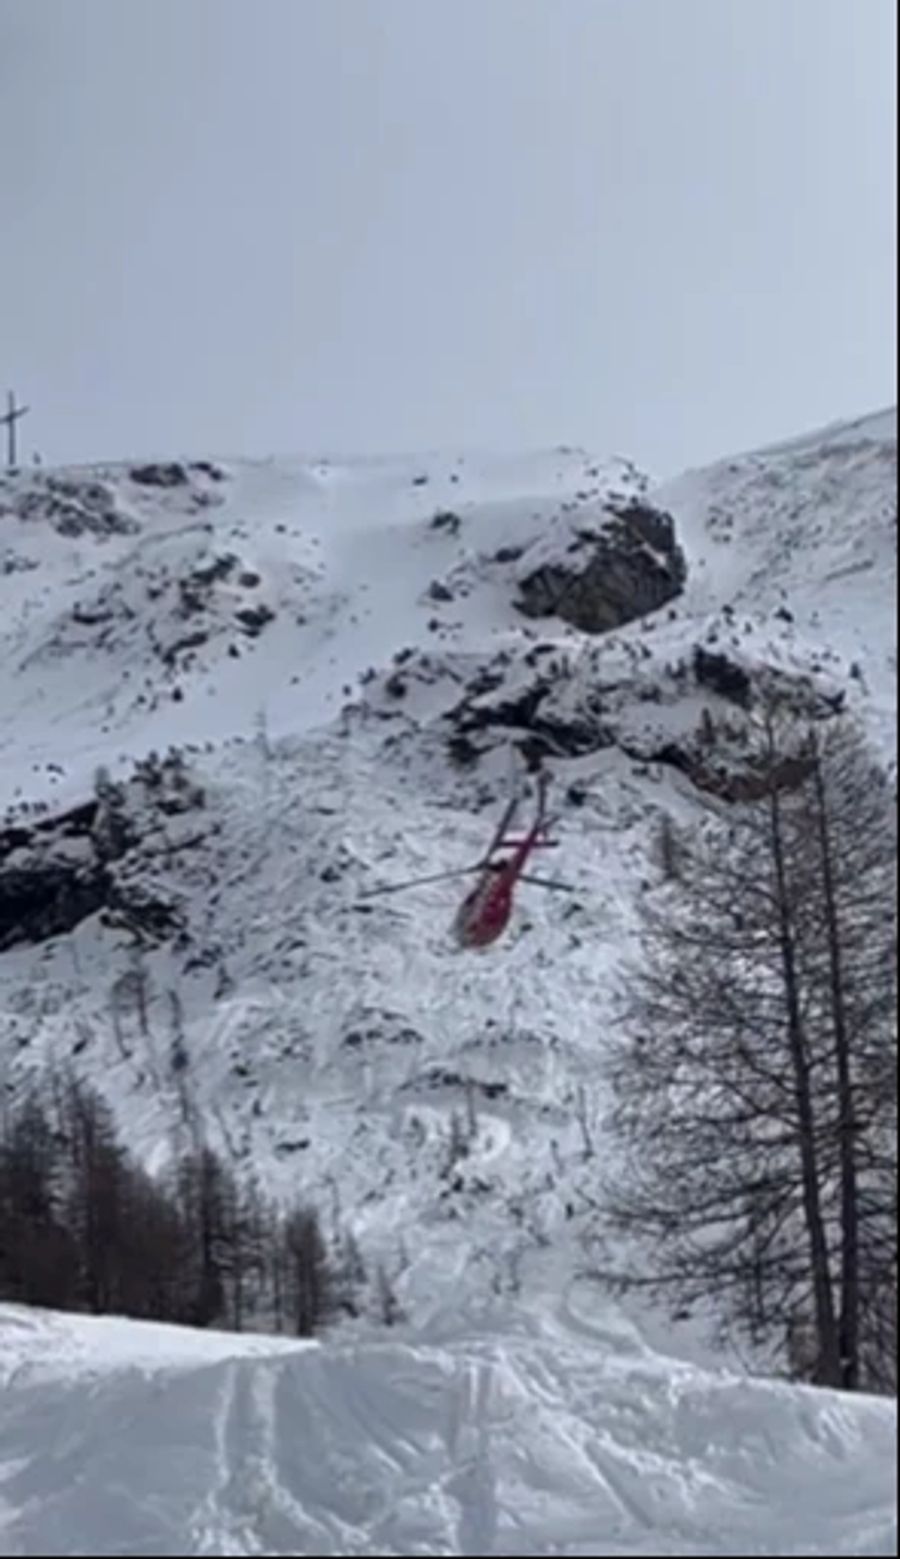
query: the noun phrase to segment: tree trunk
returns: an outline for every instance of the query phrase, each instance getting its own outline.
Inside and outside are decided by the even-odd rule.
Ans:
[[[776,883],[780,957],[786,1009],[789,1047],[792,1063],[799,1134],[804,1215],[810,1247],[816,1324],[819,1352],[817,1383],[829,1386],[840,1385],[840,1356],[815,1142],[815,1124],[810,1083],[810,1075],[799,995],[793,922],[788,894],[781,811],[776,782],[773,778],[770,796],[770,840]]]
[[[813,773],[828,952],[830,998],[839,1104],[839,1145],[841,1192],[841,1266],[839,1344],[842,1386],[849,1390],[859,1389],[860,1351],[859,1219],[856,1153],[856,1125],[842,962],[842,954],[826,794],[821,764],[818,754]]]

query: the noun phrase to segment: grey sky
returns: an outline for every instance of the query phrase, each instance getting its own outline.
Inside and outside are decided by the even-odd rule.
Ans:
[[[0,228],[0,377],[34,405],[22,441],[52,461],[148,453],[374,452],[463,445],[520,447],[580,441],[597,453],[625,453],[658,475],[895,400],[895,29],[893,0],[0,0],[0,128],[5,153]]]

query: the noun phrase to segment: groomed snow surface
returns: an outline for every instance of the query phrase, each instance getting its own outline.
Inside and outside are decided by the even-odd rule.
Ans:
[[[46,1315],[0,1306],[0,1550],[4,1555],[355,1554],[390,1555],[888,1555],[896,1553],[893,1405],[711,1372],[594,1334],[572,1297],[555,1320],[514,1325],[505,1336],[474,1328],[437,1341],[376,1339],[351,1347],[196,1333],[156,1325]]]

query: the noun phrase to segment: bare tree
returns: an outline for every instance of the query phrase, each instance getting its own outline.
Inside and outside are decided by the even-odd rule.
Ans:
[[[295,1333],[300,1336],[312,1336],[334,1313],[336,1298],[332,1274],[317,1215],[312,1208],[298,1207],[289,1214],[284,1223],[282,1231],[288,1293],[287,1306]]]
[[[588,1097],[584,1085],[580,1083],[576,1095],[576,1117],[582,1137],[582,1152],[585,1160],[592,1158],[594,1154],[594,1146],[589,1115]]]
[[[733,807],[729,821],[682,854],[678,873],[645,902],[641,958],[630,975],[623,1037],[611,1065],[616,1104],[611,1121],[627,1162],[609,1189],[615,1224],[642,1239],[646,1282],[668,1292],[675,1307],[718,1298],[725,1321],[790,1349],[808,1377],[825,1385],[885,1389],[892,1377],[889,1262],[896,1257],[895,1134],[886,1085],[895,1072],[894,999],[895,910],[888,884],[894,853],[889,799],[854,731],[803,732],[770,707],[762,722],[754,772],[756,802]]]
[[[196,1151],[183,1159],[178,1168],[178,1193],[182,1215],[190,1234],[190,1286],[192,1293],[190,1316],[192,1324],[202,1327],[225,1321],[227,1272],[233,1266],[235,1217],[237,1193],[231,1173],[209,1147],[201,1144]]]
[[[465,1081],[466,1126],[468,1142],[474,1142],[478,1134],[478,1121],[476,1100],[475,1081],[470,1075]]]
[[[66,1146],[66,1172],[65,1221],[76,1242],[79,1261],[79,1293],[85,1308],[97,1314],[109,1312],[118,1308],[120,1257],[128,1215],[126,1191],[128,1168],[124,1152],[118,1143],[111,1111],[101,1096],[72,1077],[68,1079],[61,1097],[60,1131]]]
[[[458,1110],[454,1109],[450,1116],[446,1163],[443,1172],[447,1175],[459,1161],[467,1157],[470,1152],[469,1138],[461,1116]]]
[[[360,1314],[359,1296],[367,1281],[367,1268],[357,1239],[353,1232],[344,1230],[341,1235],[334,1250],[333,1269],[336,1301],[340,1310],[353,1318]]]
[[[656,850],[660,868],[666,880],[676,879],[679,873],[682,849],[681,831],[670,813],[664,810],[660,814],[656,842]]]
[[[394,1326],[404,1319],[404,1313],[386,1267],[383,1262],[379,1262],[376,1269],[376,1284],[378,1311],[382,1323],[388,1327]]]
[[[120,1141],[111,1110],[100,1095],[69,1074],[50,1078],[51,1109],[34,1094],[15,1107],[9,1102],[0,1122],[0,1299],[207,1326],[289,1328],[310,1336],[333,1318],[339,1308],[356,1315],[354,1295],[366,1277],[361,1253],[352,1237],[342,1245],[343,1263],[330,1259],[314,1209],[300,1204],[283,1217],[253,1184],[240,1184],[233,1170],[198,1136],[194,1150],[176,1163],[167,1177],[152,1179]]]
[[[149,1032],[149,1007],[150,975],[143,949],[139,943],[135,943],[130,950],[131,967],[130,972],[131,991],[142,1037],[147,1039]]]
[[[59,1178],[59,1152],[46,1111],[36,1096],[29,1095],[16,1112],[6,1111],[0,1138],[0,1297],[28,1304],[63,1307],[74,1303],[76,1278],[75,1254],[72,1241],[60,1217]]]
[[[813,936],[808,937],[806,978],[831,1072],[840,1189],[838,1214],[841,1383],[847,1390],[888,1381],[896,1387],[896,1356],[877,1342],[896,1307],[896,932],[895,813],[884,777],[851,727],[843,721],[826,730],[810,729],[806,746],[812,762],[811,781],[803,792],[818,888],[810,897]]]
[[[149,1005],[151,993],[151,977],[142,946],[135,944],[129,949],[129,966],[116,978],[110,989],[110,1013],[116,1045],[124,1060],[131,1060],[132,1049],[125,1037],[125,1018],[129,1013],[136,1018],[139,1035],[146,1040],[149,1036]]]

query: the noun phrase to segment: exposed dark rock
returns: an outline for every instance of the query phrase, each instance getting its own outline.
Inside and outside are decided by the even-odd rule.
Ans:
[[[234,614],[245,632],[253,636],[257,636],[267,624],[275,618],[275,612],[263,602],[256,606],[241,608]]]
[[[178,658],[187,651],[204,646],[208,641],[208,632],[204,629],[198,629],[183,636],[162,650],[162,659],[167,666],[174,667],[178,662]]]
[[[303,1137],[298,1138],[284,1138],[278,1141],[275,1145],[274,1151],[277,1157],[282,1158],[289,1157],[295,1153],[309,1149],[311,1139]]]
[[[452,511],[442,510],[435,513],[430,523],[431,528],[437,530],[447,530],[450,535],[456,535],[460,529],[462,521],[459,515]]]
[[[450,759],[461,768],[470,768],[475,766],[482,755],[482,749],[475,745],[467,735],[460,733],[456,733],[447,740],[447,749]]]
[[[124,883],[113,881],[108,892],[105,913],[106,923],[129,931],[142,941],[162,942],[185,928],[185,918],[180,909],[139,882]]]
[[[157,941],[185,928],[181,909],[169,902],[163,891],[141,879],[141,816],[152,830],[155,812],[168,815],[204,805],[203,789],[192,781],[178,752],[171,752],[163,761],[152,755],[136,766],[134,778],[126,785],[112,782],[102,770],[97,773],[95,797],[68,811],[27,824],[18,823],[0,827],[0,952],[19,943],[38,943],[70,931],[90,916],[102,912],[110,923],[128,927],[135,935]]]
[[[427,593],[430,599],[442,602],[451,602],[454,598],[453,593],[445,584],[438,580],[433,580],[429,585]]]
[[[238,565],[239,559],[232,553],[217,554],[209,564],[194,568],[188,577],[186,583],[208,586],[228,578]]]
[[[513,698],[482,704],[474,703],[471,688],[460,703],[443,718],[452,721],[455,728],[453,742],[459,751],[459,738],[468,738],[474,732],[499,728],[517,732],[520,739],[515,743],[531,767],[536,767],[543,757],[552,755],[574,757],[599,751],[613,744],[615,735],[602,723],[600,707],[567,717],[542,712],[542,706],[552,690],[552,682],[539,680]]]
[[[500,564],[513,562],[518,560],[523,555],[524,547],[517,545],[507,545],[501,547],[494,553],[492,561]]]
[[[503,685],[504,678],[502,672],[492,670],[488,667],[483,667],[474,674],[466,685],[466,694],[468,699],[482,696],[497,689]]]
[[[387,1012],[372,1014],[368,1022],[359,1022],[345,1033],[341,1042],[343,1046],[352,1049],[375,1043],[404,1046],[424,1044],[424,1036],[396,1015]]]
[[[706,754],[688,744],[669,742],[654,751],[638,753],[623,744],[623,750],[630,756],[672,767],[682,773],[700,790],[732,803],[747,803],[761,800],[774,789],[781,792],[796,790],[809,777],[812,767],[811,759],[801,755],[787,756],[779,760],[771,770],[745,763],[740,767],[713,762]]]
[[[693,668],[697,682],[744,708],[749,707],[752,700],[752,685],[750,677],[746,670],[723,653],[711,652],[698,645],[694,649]]]
[[[62,535],[74,537],[89,533],[101,538],[114,534],[133,534],[141,528],[136,521],[118,510],[115,492],[101,482],[88,478],[51,476],[37,479],[24,490],[13,494],[12,511],[23,522],[46,521]]]
[[[77,603],[72,607],[71,618],[72,622],[88,627],[100,626],[114,620],[113,608],[99,605],[91,609],[82,607]]]
[[[681,592],[686,578],[685,558],[675,539],[672,517],[644,503],[632,501],[615,510],[605,509],[596,528],[578,530],[569,550],[571,561],[557,561],[541,565],[519,583],[520,594],[514,605],[529,617],[555,615],[587,633],[603,633],[655,610]]]
[[[75,874],[65,863],[30,859],[20,867],[6,864],[0,876],[0,952],[23,942],[39,943],[70,930],[82,920],[102,908],[109,890],[103,872]]]
[[[141,485],[171,488],[188,484],[188,476],[185,467],[179,462],[156,463],[152,462],[131,468],[130,473],[131,480]]]
[[[509,1094],[509,1085],[504,1081],[492,1081],[466,1077],[452,1069],[433,1066],[424,1072],[411,1078],[401,1086],[401,1091],[437,1090],[450,1089],[472,1090],[488,1100],[493,1100]]]
[[[97,859],[78,860],[61,853],[37,850],[18,852],[19,859],[0,861],[0,951],[22,942],[41,942],[70,930],[103,907],[110,892],[111,878],[108,868]]]

